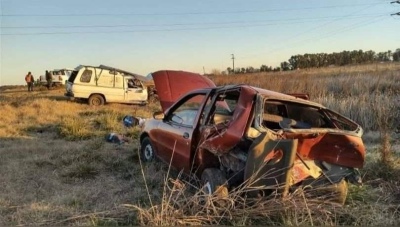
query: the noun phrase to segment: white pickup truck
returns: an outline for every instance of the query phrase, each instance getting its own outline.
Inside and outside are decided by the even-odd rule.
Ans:
[[[76,67],[69,78],[66,85],[66,91],[65,96],[76,99],[82,99],[87,100],[89,105],[103,105],[110,102],[119,103],[144,104],[147,103],[153,87],[154,83],[147,78],[143,76],[122,70],[102,65],[98,66],[91,66],[81,65]]]
[[[72,73],[73,71],[74,70],[65,68],[63,69],[55,69],[48,72],[52,75],[52,86],[56,86],[65,85],[66,83],[66,82]],[[46,75],[40,75],[39,79],[38,77],[38,82],[43,85],[47,85]]]

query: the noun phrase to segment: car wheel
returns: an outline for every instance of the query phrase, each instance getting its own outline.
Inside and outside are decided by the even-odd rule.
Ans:
[[[203,185],[203,189],[204,193],[210,195],[214,193],[218,188],[219,187],[225,185],[227,181],[224,175],[221,170],[214,168],[208,168],[204,170],[201,176],[202,183]]]
[[[105,100],[104,100],[103,96],[102,96],[98,94],[95,94],[90,96],[88,101],[89,105],[98,106],[103,105],[105,104]]]
[[[155,155],[154,150],[154,148],[150,141],[149,137],[147,137],[143,139],[141,143],[140,156],[140,157],[143,162],[149,162],[153,160]]]

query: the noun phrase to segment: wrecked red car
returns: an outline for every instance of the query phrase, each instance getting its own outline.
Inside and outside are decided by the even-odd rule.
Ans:
[[[232,85],[216,87],[210,79],[198,74],[180,71],[170,71],[166,70],[152,73],[163,112],[156,113],[144,123],[140,138],[141,146],[140,154],[143,161],[151,161],[156,157],[175,168],[189,174],[195,174],[201,178],[207,193],[213,193],[220,185],[225,185],[229,188],[235,187],[250,179],[256,179],[250,185],[255,188],[262,185],[278,186],[287,194],[292,187],[327,185],[339,188],[338,201],[343,203],[347,193],[347,182],[361,184],[361,178],[357,168],[363,167],[365,158],[365,148],[361,137],[363,130],[357,123],[319,104],[306,100],[308,96],[300,94],[289,95],[246,85]]]

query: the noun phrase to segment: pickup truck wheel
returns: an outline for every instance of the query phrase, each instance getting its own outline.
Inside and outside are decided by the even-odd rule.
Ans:
[[[89,105],[98,106],[103,105],[105,104],[105,100],[104,99],[101,95],[95,94],[89,97],[88,103]]]
[[[140,157],[143,162],[149,162],[153,160],[155,155],[153,146],[150,141],[149,137],[147,137],[143,139],[141,143],[140,153]]]
[[[221,170],[214,168],[208,168],[204,170],[201,176],[201,178],[203,186],[203,190],[205,194],[210,195],[214,193],[218,188],[219,187],[225,185],[227,181],[224,175]]]

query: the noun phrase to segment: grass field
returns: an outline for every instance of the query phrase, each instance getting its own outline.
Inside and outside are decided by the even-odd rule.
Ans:
[[[147,106],[114,104],[98,107],[66,100],[63,88],[51,90],[36,87],[34,92],[28,93],[26,87],[0,87],[0,225],[89,225],[93,226],[114,225],[182,225],[186,224],[207,225],[359,225],[400,225],[400,219],[400,92],[400,64],[376,64],[374,65],[319,69],[313,70],[244,75],[217,75],[211,77],[217,85],[243,83],[287,93],[294,92],[309,93],[313,101],[319,102],[357,121],[366,131],[363,138],[367,146],[367,162],[362,172],[364,183],[362,187],[351,186],[349,195],[344,207],[317,200],[307,199],[302,192],[295,193],[283,201],[279,199],[259,200],[249,204],[243,202],[236,192],[231,192],[227,198],[204,198],[182,177],[174,170],[169,171],[168,166],[158,162],[142,165],[138,157],[138,128],[123,128],[122,119],[127,114],[142,117],[151,117],[153,112],[160,109],[158,103],[152,103]],[[120,145],[106,142],[105,136],[112,132],[123,134],[128,138],[128,142]]]

